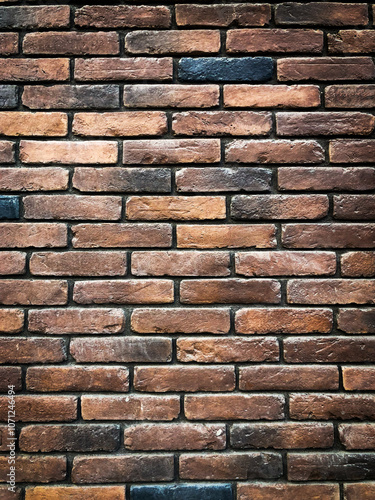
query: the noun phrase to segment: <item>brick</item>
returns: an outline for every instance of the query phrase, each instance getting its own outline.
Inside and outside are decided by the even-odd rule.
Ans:
[[[3,366],[5,367],[0,367],[0,392],[7,392],[10,385],[14,386],[14,391],[20,391],[22,388],[22,376],[21,367]],[[0,446],[5,444],[0,436]]]
[[[216,167],[193,168],[190,167],[181,169],[176,172],[176,186],[178,192],[199,192],[203,191],[212,192],[230,192],[243,191],[247,192],[260,191],[270,191],[272,174],[270,170],[262,168],[252,168],[242,167],[238,168]],[[375,177],[375,169],[374,171],[374,179]]]
[[[231,429],[230,434],[230,438],[231,446],[236,449],[270,448],[279,449],[293,449],[316,448],[329,448],[333,446],[334,438],[334,431],[333,424],[309,423],[305,423],[283,422],[282,424],[278,423],[246,424],[234,424]]]
[[[225,425],[217,424],[199,424],[181,423],[179,424],[143,424],[130,426],[125,429],[124,436],[124,445],[126,449],[133,450],[219,450],[224,449],[226,445],[226,440]]]
[[[43,142],[22,140],[20,146],[20,160],[25,163],[39,163],[46,164],[50,163],[65,164],[105,164],[116,163],[118,158],[118,150],[117,143],[113,141],[87,141],[83,142],[71,141],[53,141]]]
[[[43,363],[60,362],[66,360],[66,351],[65,342],[61,339],[29,338],[14,338],[2,337],[0,340],[0,344],[2,351],[0,357],[0,363],[13,363],[17,364],[22,363]]]
[[[370,367],[354,367],[346,366],[342,367],[343,375],[343,383],[345,390],[351,391],[354,390],[361,391],[365,391],[374,390],[375,385],[374,382],[374,369]]]
[[[22,491],[21,488],[14,488],[14,490],[8,490],[8,486],[0,486],[0,494],[3,500],[21,500],[21,495]],[[8,0],[3,0],[6,1]]]
[[[18,95],[17,86],[13,85],[0,85],[0,108],[4,109],[9,108],[15,108],[17,105],[18,99]]]
[[[226,81],[256,81],[265,82],[271,79],[273,75],[273,62],[271,58],[265,57],[226,58],[222,57],[215,58],[210,57],[205,58],[181,58],[179,62],[178,71],[178,76],[181,81],[215,81],[219,82]]]
[[[236,273],[247,276],[284,276],[293,275],[297,276],[310,275],[333,275],[336,271],[336,254],[332,252],[274,251],[265,251],[263,252],[244,252],[236,253],[235,260]]]
[[[365,334],[370,333],[375,333],[375,312],[371,309],[339,309],[339,313],[337,319],[338,324],[338,328],[346,333],[356,334],[357,333]]]
[[[1,55],[6,55],[17,54],[18,52],[18,45],[19,37],[18,33],[0,33],[0,51]]]
[[[304,136],[327,135],[369,135],[373,131],[375,123],[375,117],[369,113],[349,112],[301,112],[297,113],[277,113],[277,134],[280,136]]]
[[[120,430],[119,426],[111,425],[94,425],[87,424],[83,425],[51,425],[47,426],[39,425],[31,425],[22,428],[19,439],[19,443],[21,451],[31,452],[74,451],[81,452],[104,451],[114,451],[119,447],[120,439]]]
[[[337,2],[316,2],[300,3],[288,2],[277,5],[275,17],[277,24],[286,25],[316,25],[325,26],[366,25],[368,22],[368,12],[366,3],[349,3],[345,4]]]
[[[173,282],[170,280],[120,280],[100,280],[95,281],[76,281],[74,287],[73,300],[79,304],[99,304],[103,303],[124,304],[154,304],[169,303],[173,302],[174,295],[173,288]]]
[[[320,91],[318,86],[312,85],[272,85],[268,86],[262,85],[224,85],[224,107],[242,107],[265,108],[298,108],[311,108],[320,106]]]
[[[289,280],[287,288],[288,303],[307,304],[370,304],[375,302],[375,281],[371,280],[326,279],[324,280]]]
[[[16,412],[15,420],[21,422],[40,422],[57,421],[68,422],[77,419],[77,398],[70,396],[59,396],[19,395],[15,396]],[[0,421],[7,421],[7,396],[0,396]],[[44,476],[39,475],[39,480]]]
[[[251,247],[260,248],[276,248],[275,227],[273,224],[243,224],[239,225],[229,224],[224,225],[177,225],[177,248],[195,248],[199,249],[210,248],[247,248]]]
[[[373,449],[375,442],[375,428],[373,424],[340,424],[338,428],[339,428],[339,432],[340,440],[344,447],[349,450],[354,449]]]
[[[323,32],[319,30],[299,29],[267,29],[262,28],[258,29],[237,29],[227,31],[226,48],[228,53],[260,53],[264,52],[281,53],[291,52],[310,53],[321,53],[323,49]]]
[[[186,220],[225,219],[226,215],[226,208],[225,197],[221,196],[145,196],[131,196],[126,201],[126,217],[130,220]]]
[[[12,81],[16,82],[31,81],[67,81],[69,78],[69,58],[41,58],[37,59],[29,58],[8,58],[6,59],[0,59],[0,79],[3,81]]]
[[[279,81],[303,81],[307,80],[318,81],[366,80],[372,80],[375,76],[375,66],[370,57],[322,57],[318,58],[289,58],[279,59],[277,63],[277,75]]]
[[[369,395],[324,394],[291,394],[290,399],[290,415],[292,419],[302,420],[306,419],[323,420],[327,420],[338,419],[342,420],[350,419],[365,420],[374,418],[375,408],[375,404],[374,397]],[[334,478],[338,481],[338,476]]]
[[[15,460],[14,466],[17,472],[17,482],[39,482],[46,483],[65,480],[66,474],[67,461],[65,456],[48,456],[26,455],[19,455],[15,457]],[[4,456],[0,456],[0,482],[7,482],[9,479],[9,468],[8,457]]]
[[[42,500],[46,498],[50,500],[125,500],[125,488],[122,486],[111,486],[89,487],[67,486],[59,486],[47,487],[38,486],[34,487],[30,487],[26,488],[26,493],[25,500]]]
[[[238,337],[234,337],[222,339],[203,338],[199,336],[199,339],[195,338],[178,339],[176,344],[177,350],[177,360],[183,362],[218,363],[279,361],[279,345],[276,339],[257,338],[255,339],[245,339]]]
[[[0,7],[0,28],[36,29],[45,28],[57,28],[69,26],[70,14],[70,9],[68,5],[52,5],[48,6],[20,6]]]
[[[128,33],[125,37],[125,50],[131,54],[199,54],[206,53],[210,54],[219,52],[221,44],[219,30],[204,30],[156,31],[135,31]]]
[[[119,87],[115,85],[61,85],[41,86],[37,85],[29,86],[25,85],[22,97],[22,102],[24,106],[32,109],[77,109],[94,108],[98,109],[115,108],[119,107]]]
[[[236,4],[215,4],[209,5],[181,4],[176,4],[175,8],[177,25],[182,26],[209,26],[226,27],[235,22],[239,26],[263,26],[269,23],[271,19],[271,6],[267,4],[260,4],[252,5],[245,3],[238,3]]]
[[[173,455],[143,455],[129,454],[131,455],[115,456],[111,455],[105,456],[99,456],[75,457],[73,462],[72,477],[72,482],[77,484],[88,483],[104,483],[131,481],[139,482],[162,481],[171,481],[174,477],[174,466]]]
[[[272,127],[272,121],[271,114],[267,112],[237,111],[211,111],[209,112],[190,111],[182,113],[176,113],[173,115],[172,128],[175,135],[210,136],[235,135],[243,135],[247,136],[258,135],[269,135]]]
[[[283,396],[275,395],[247,395],[227,394],[225,395],[185,396],[185,415],[188,420],[256,420],[260,419],[271,420],[279,420],[283,418],[284,414],[284,400]]]
[[[363,195],[338,195],[333,197],[334,204],[333,211],[333,216],[337,219],[362,220],[374,220],[375,198],[373,195]]]
[[[27,372],[26,380],[27,390],[34,392],[51,392],[68,391],[75,392],[79,391],[92,392],[110,391],[117,392],[127,392],[129,388],[128,371],[126,368],[104,366],[106,367],[88,367],[72,366],[50,367],[30,367]],[[49,450],[40,450],[44,452]]]
[[[0,189],[3,191],[50,191],[65,190],[68,188],[69,176],[68,170],[61,168],[48,167],[26,168],[9,168],[0,168]]]
[[[21,332],[23,328],[24,318],[24,314],[23,310],[19,309],[0,309],[0,333],[17,333]]]
[[[257,303],[259,302],[271,304],[276,304],[280,302],[280,285],[278,281],[274,280],[249,280],[233,278],[227,279],[188,280],[183,280],[180,285],[180,301],[185,304],[236,303]]]
[[[67,281],[51,280],[32,280],[10,279],[8,280],[0,280],[0,304],[13,305],[65,305],[67,302]]]
[[[230,258],[229,253],[225,252],[199,251],[139,251],[134,251],[131,257],[131,273],[137,276],[162,276],[166,275],[173,276],[227,276],[231,273],[229,269],[230,263]]]
[[[73,186],[80,191],[87,192],[104,192],[108,191],[115,192],[142,192],[169,193],[171,190],[171,172],[169,169],[157,168],[132,168],[110,167],[99,168],[95,167],[78,167],[74,169],[73,180]]]
[[[72,128],[74,134],[81,136],[145,136],[152,135],[159,136],[167,133],[167,119],[165,113],[154,111],[155,112],[141,111],[140,112],[133,111],[124,113],[75,113]]]
[[[373,162],[373,154],[375,151],[375,141],[369,140],[334,140],[330,142],[330,160],[334,163],[344,163],[342,162],[350,163]]]
[[[75,25],[82,27],[109,28],[143,28],[147,27],[158,28],[169,28],[171,15],[168,6],[128,5],[86,5],[76,10],[75,15]]]
[[[121,276],[126,274],[126,252],[78,252],[43,252],[33,253],[29,262],[31,275],[51,276]]]
[[[344,487],[345,500],[362,500],[366,498],[371,499],[371,495],[374,495],[375,491],[375,487],[374,483],[370,483],[366,482],[367,483],[345,484]]]
[[[53,32],[31,33],[26,34],[23,40],[23,52],[26,54],[39,54],[52,55],[56,54],[63,55],[117,55],[119,52],[119,38],[117,33],[94,32],[96,33],[72,31],[74,32]]]
[[[130,490],[133,500],[143,500],[146,498],[151,498],[154,500],[175,500],[182,498],[185,500],[200,500],[203,498],[206,500],[233,500],[231,484],[198,484],[177,484],[162,486],[131,486]]]
[[[231,205],[231,214],[234,219],[243,219],[247,220],[260,219],[272,220],[279,219],[318,219],[322,218],[328,214],[329,202],[327,195],[253,195],[249,196],[243,195],[237,195],[232,198]]]
[[[0,230],[2,238],[1,237],[0,248],[25,248],[30,247],[41,248],[66,247],[67,243],[67,228],[65,224],[47,223],[39,223],[35,224],[29,223],[0,223]]]
[[[220,161],[220,139],[163,139],[161,140],[140,140],[136,141],[130,140],[124,142],[124,149],[123,160],[125,164],[164,164],[187,163],[216,163]]]
[[[137,391],[156,392],[168,392],[172,391],[177,392],[183,391],[188,392],[209,391],[213,392],[226,391],[232,391],[235,387],[235,375],[233,367],[213,367],[176,366],[160,367],[148,366],[150,367],[136,367],[134,371],[134,387]]]
[[[339,388],[339,374],[337,366],[327,366],[323,367],[319,365],[301,366],[291,366],[285,365],[283,366],[269,366],[241,367],[239,371],[239,388],[244,391],[265,390],[293,391],[302,390],[334,390]]]
[[[54,334],[109,334],[122,332],[125,325],[125,321],[124,312],[120,309],[111,309],[107,308],[103,309],[93,308],[86,309],[72,308],[67,309],[45,309],[41,310],[37,309],[33,309],[29,310],[28,319],[28,329],[32,332]]]
[[[235,140],[227,144],[226,149],[226,161],[237,163],[259,163],[263,164],[276,163],[319,163],[324,160],[324,150],[318,142],[313,140],[297,140],[293,141],[285,140]]]
[[[286,361],[291,363],[318,362],[336,362],[340,363],[353,362],[371,362],[374,355],[375,341],[370,337],[349,338],[345,337],[319,337],[311,338],[308,337],[304,338],[288,339],[284,340],[284,356]]]
[[[73,237],[72,243],[74,248],[98,248],[102,247],[107,248],[140,247],[156,247],[167,248],[171,246],[172,242],[172,236],[171,225],[163,223],[153,224],[108,224],[79,224],[72,227]]]
[[[375,226],[371,224],[364,224],[327,223],[323,224],[291,224],[283,225],[282,230],[282,238],[283,246],[287,248],[364,248],[375,246]]]
[[[90,363],[101,362],[107,363],[112,362],[130,363],[131,362],[167,362],[171,360],[172,349],[171,340],[167,338],[118,337],[104,338],[101,337],[97,338],[73,338],[70,344],[70,352],[73,358],[79,363],[86,362]]]
[[[115,81],[142,80],[167,81],[172,79],[173,67],[172,58],[152,58],[128,57],[126,58],[105,58],[77,59],[75,65],[75,77],[77,81],[94,81],[98,80]]]
[[[371,53],[375,51],[375,38],[373,32],[370,30],[341,30],[336,33],[327,35],[329,53],[339,54],[346,53],[357,53],[361,54],[366,53]]]
[[[349,277],[371,277],[375,276],[375,252],[360,252],[353,251],[341,255],[341,272],[342,276]]]
[[[0,253],[0,275],[7,275],[22,274],[25,272],[26,262],[26,253],[5,251]]]
[[[213,480],[223,480],[279,478],[282,474],[282,466],[281,455],[273,453],[258,453],[254,452],[251,453],[209,454],[202,455],[194,454],[180,456],[180,477],[184,479]]]
[[[0,141],[0,162],[3,163],[12,163],[14,160],[14,143],[9,141]]]
[[[239,483],[237,486],[237,490],[238,500],[273,500],[276,498],[279,500],[288,500],[291,498],[308,498],[312,500],[339,500],[340,491],[339,490],[339,485],[333,484],[305,484],[279,483],[275,484],[265,483],[250,484],[246,483]]]
[[[305,167],[282,167],[278,169],[278,190],[332,191],[338,191],[342,190],[355,191],[363,191],[375,189],[375,169],[368,167],[328,167],[310,167],[306,169]]]
[[[375,106],[374,96],[375,97],[375,84],[360,84],[356,85],[352,85],[333,85],[325,87],[325,104],[327,108],[371,108]]]
[[[151,85],[145,84],[124,85],[124,107],[151,108],[161,108],[165,107],[182,108],[204,108],[217,106],[219,103],[219,89],[218,85],[187,85],[175,84],[171,85],[155,84]]]
[[[0,196],[0,219],[19,219],[20,215],[20,201],[19,197],[15,196]]]
[[[137,395],[131,395],[127,396],[82,396],[82,416],[84,420],[127,420],[131,421],[150,420],[171,421],[177,418],[180,412],[180,400],[179,396],[164,396],[161,399],[159,396]]]
[[[374,479],[374,458],[372,454],[358,453],[318,453],[294,454],[290,453],[288,457],[288,479],[304,481],[313,479],[318,480],[351,480]]]
[[[216,309],[198,308],[180,308],[162,309],[158,308],[136,309],[133,312],[131,318],[131,326],[134,331],[140,333],[208,333],[220,334],[229,333],[230,325],[229,309],[215,308]]]

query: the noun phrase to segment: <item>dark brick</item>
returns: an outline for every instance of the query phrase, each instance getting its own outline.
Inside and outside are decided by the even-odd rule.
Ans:
[[[368,14],[367,5],[361,2],[357,4],[353,2],[347,4],[339,2],[309,2],[305,3],[289,2],[277,4],[275,17],[277,24],[284,25],[316,25],[325,26],[366,25],[368,21]]]
[[[352,85],[333,85],[325,87],[325,104],[327,108],[371,108],[375,107],[375,84],[360,84],[356,85]]]
[[[213,485],[199,484],[175,484],[177,485],[157,486],[132,486],[130,490],[130,500],[203,500],[233,500],[231,484],[217,484]]]
[[[0,85],[0,108],[6,109],[11,108],[15,108],[17,105],[17,86],[13,85]]]
[[[362,334],[375,333],[375,309],[340,309],[339,312],[337,322],[338,320],[338,328],[346,333],[355,334]]]
[[[18,219],[20,215],[20,202],[18,197],[14,196],[0,196],[0,219]]]
[[[69,25],[70,9],[68,5],[56,6],[52,5],[46,6],[22,6],[0,7],[0,28],[26,29],[41,28],[50,28],[65,27]]]

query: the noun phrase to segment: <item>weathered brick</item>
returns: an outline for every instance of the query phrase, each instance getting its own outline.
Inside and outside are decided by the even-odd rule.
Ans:
[[[371,277],[375,276],[375,252],[352,251],[341,255],[341,272],[342,276],[349,277]]]
[[[306,304],[370,304],[375,302],[375,280],[328,279],[322,280],[289,280],[287,287],[287,299],[289,303]]]
[[[323,394],[291,394],[290,399],[290,415],[292,419],[303,420],[307,419],[320,420],[345,419],[373,420],[375,412],[375,401],[374,396],[370,395]],[[333,479],[338,479],[338,476]]]
[[[375,484],[367,482],[365,483],[344,484],[344,488],[345,500],[361,500],[366,499],[366,495],[370,499],[375,493]]]
[[[1,248],[21,248],[34,247],[38,248],[65,247],[67,244],[67,228],[65,224],[47,223],[39,223],[35,224],[27,223],[0,223],[1,240],[0,245]]]
[[[351,163],[374,162],[375,145],[375,141],[371,140],[345,140],[334,140],[330,142],[329,152],[331,162],[336,163]]]
[[[340,439],[345,449],[373,449],[375,442],[375,426],[372,424],[341,424],[338,426]]]
[[[282,483],[273,484],[267,483],[259,483],[255,484],[247,483],[239,483],[237,486],[237,496],[238,500],[275,500],[276,498],[279,500],[288,500],[292,498],[308,498],[312,500],[339,500],[340,494],[339,485],[333,484],[304,484]]]
[[[0,196],[0,219],[19,219],[20,215],[20,201],[19,197],[15,196]]]
[[[12,386],[14,391],[20,391],[22,388],[22,376],[21,367],[3,366],[5,367],[0,367],[0,392],[8,392],[10,384]],[[4,451],[8,451],[5,440],[1,438],[1,432],[0,434],[0,449],[3,450],[2,445],[3,447],[5,443]]]
[[[20,29],[51,28],[69,27],[70,15],[70,9],[68,5],[55,5],[43,6],[13,6],[0,8],[0,28],[16,28]]]
[[[7,275],[22,274],[25,272],[26,262],[26,254],[20,252],[0,251],[0,275]]]
[[[287,248],[365,248],[375,246],[375,225],[371,224],[364,224],[326,223],[324,224],[287,224],[282,226],[282,238],[283,246]]]
[[[370,108],[375,107],[375,84],[362,84],[356,85],[352,85],[333,85],[325,87],[325,104],[327,108]]]
[[[364,334],[371,333],[375,333],[375,311],[372,309],[339,309],[339,312],[337,320],[338,324],[338,328],[346,333],[356,334],[357,333]]]
[[[38,482],[47,483],[65,480],[66,476],[67,461],[65,456],[48,456],[26,455],[19,455],[15,457],[14,467],[17,469],[17,482]],[[7,482],[9,479],[9,465],[7,456],[0,456],[0,482]]]
[[[18,52],[18,45],[19,37],[18,33],[0,33],[0,54],[2,55],[6,55],[17,54]]]
[[[67,303],[67,295],[68,289],[66,281],[54,280],[34,280],[10,279],[8,280],[0,280],[0,304],[13,305],[63,305]]]
[[[15,487],[14,490],[12,490],[8,489],[8,486],[0,486],[0,493],[2,500],[21,500],[22,489],[20,488]]]
[[[16,411],[15,420],[22,422],[38,422],[59,421],[72,421],[76,419],[77,415],[77,398],[70,396],[56,396],[22,395],[15,396]],[[7,396],[0,396],[0,420],[6,422],[8,418],[7,413]],[[39,480],[43,478],[43,474],[40,474]]]
[[[61,339],[29,338],[16,338],[2,337],[0,340],[1,352],[0,359],[0,363],[13,363],[17,364],[24,363],[43,363],[60,362],[66,360],[66,351],[65,342]]]
[[[374,368],[368,367],[353,367],[346,366],[342,367],[343,375],[343,383],[345,390],[368,391],[374,390],[375,386],[374,372],[375,372]]]
[[[239,26],[263,26],[269,23],[271,18],[271,6],[267,4],[259,4],[253,5],[246,3],[239,3],[235,4],[214,4],[210,5],[180,4],[176,4],[175,8],[176,12],[176,21],[179,26],[210,26],[225,27],[230,25],[235,22]]]
[[[177,484],[162,486],[131,486],[130,490],[132,500],[143,500],[146,498],[151,498],[154,500],[174,500],[182,497],[185,500],[200,500],[203,498],[206,500],[232,500],[233,496],[232,492],[232,488],[230,484],[202,484],[198,483],[194,484],[183,484]]]
[[[56,167],[18,168],[9,168],[0,168],[0,189],[3,191],[46,191],[67,190],[69,179],[69,172],[65,169]]]
[[[17,105],[18,99],[18,95],[17,86],[13,85],[0,85],[0,108],[4,109],[9,108],[15,108]]]
[[[37,59],[27,58],[8,58],[6,59],[0,59],[0,79],[3,81],[12,81],[16,82],[31,81],[67,81],[69,78],[69,58],[41,58]]]
[[[362,54],[367,53],[371,53],[375,51],[375,38],[372,30],[341,30],[336,33],[327,35],[328,45],[328,51],[335,54],[340,53],[357,53]]]
[[[19,333],[23,328],[24,318],[24,314],[23,310],[19,309],[0,309],[0,333]]]
[[[82,27],[109,28],[143,28],[147,27],[158,28],[169,28],[171,15],[168,6],[130,5],[86,5],[76,10],[75,15],[75,25]]]
[[[334,205],[333,210],[333,214],[336,219],[363,220],[373,220],[375,217],[374,213],[375,207],[375,197],[372,195],[363,195],[338,195],[333,197]]]
[[[286,25],[316,25],[325,26],[366,25],[368,22],[368,12],[366,3],[357,3],[321,2],[297,3],[292,2],[277,4],[275,16],[277,24]]]
[[[26,488],[26,493],[25,500],[43,500],[47,498],[50,500],[125,500],[125,488],[122,486],[111,486],[89,487],[67,486],[57,486],[47,487],[38,486],[34,487],[30,487]]]
[[[175,84],[171,85],[155,84],[151,85],[145,84],[124,85],[124,107],[153,108],[165,107],[184,108],[204,108],[217,106],[219,103],[219,85],[183,85]]]
[[[14,143],[9,141],[0,141],[0,162],[3,163],[12,163],[14,160]]]

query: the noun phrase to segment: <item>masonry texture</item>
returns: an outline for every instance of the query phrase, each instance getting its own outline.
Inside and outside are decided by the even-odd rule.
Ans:
[[[38,0],[0,0],[0,500],[375,500],[375,234],[375,53],[374,5],[363,2],[204,2],[138,0],[101,2]],[[9,475],[9,386],[14,390],[16,430],[15,487],[10,492]]]

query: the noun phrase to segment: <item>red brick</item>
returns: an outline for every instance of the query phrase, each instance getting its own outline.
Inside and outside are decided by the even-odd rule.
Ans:
[[[19,309],[0,309],[0,333],[18,333],[22,331],[24,322],[24,314],[23,310]]]
[[[85,5],[75,11],[75,25],[82,27],[109,28],[143,28],[147,27],[160,28],[169,28],[171,19],[170,9],[166,6],[132,5]]]
[[[371,277],[375,276],[375,252],[357,252],[353,251],[341,255],[341,272],[342,276],[349,277]]]
[[[4,275],[23,274],[25,270],[26,260],[26,254],[20,252],[0,251],[0,275]]]
[[[29,247],[42,248],[65,247],[67,246],[67,228],[66,224],[46,223],[0,223],[1,240],[0,245],[1,248],[9,247],[10,248],[25,248]]]
[[[235,23],[239,26],[263,26],[269,23],[271,19],[271,6],[267,4],[261,4],[251,5],[247,3],[239,3],[235,4],[217,4],[209,5],[181,4],[176,4],[175,8],[176,12],[176,19],[177,25],[184,26],[210,26],[225,27]]]
[[[374,376],[375,372],[374,368],[370,367],[355,367],[345,366],[342,367],[343,377],[343,385],[345,390],[352,391],[354,390],[359,391],[370,391],[375,390],[375,378]]]
[[[0,33],[0,54],[2,55],[6,55],[17,54],[18,52],[18,43],[19,37],[18,33]]]
[[[10,163],[14,162],[14,143],[9,141],[0,141],[0,162],[3,163]]]
[[[13,386],[13,391],[20,391],[22,388],[22,376],[21,367],[16,367],[7,366],[3,367],[0,367],[0,392],[6,392],[9,390],[9,386]],[[1,438],[1,432],[0,434],[0,450],[2,445],[7,444]],[[3,451],[8,451],[8,448],[5,446]]]
[[[65,456],[49,456],[27,455],[19,455],[15,457],[15,466],[17,482],[22,482],[29,483],[38,482],[47,483],[65,480],[66,474],[67,461]],[[0,482],[7,482],[9,479],[8,475],[10,469],[7,456],[0,456]]]
[[[327,108],[370,108],[375,107],[375,84],[360,84],[354,85],[333,85],[325,87],[325,104]]]
[[[346,53],[357,53],[362,54],[367,53],[371,53],[375,51],[375,38],[372,30],[341,30],[336,33],[327,35],[329,53],[339,54]]]
[[[375,311],[372,309],[339,309],[339,312],[337,320],[338,324],[338,328],[346,333],[359,333],[363,334],[370,333],[375,333]]]
[[[28,338],[14,338],[2,337],[0,340],[1,351],[0,358],[0,363],[14,363],[18,364],[23,363],[43,363],[60,362],[66,360],[66,347],[63,339]]]
[[[289,280],[287,287],[287,295],[289,303],[306,304],[368,304],[375,303],[375,280],[326,279],[323,280]]]
[[[2,20],[3,26],[12,27],[20,29],[58,28],[69,26],[70,16],[70,9],[68,5],[56,5],[40,6],[15,6],[7,7],[6,9],[2,8]]]
[[[371,497],[375,495],[375,484],[367,482],[365,483],[359,483],[345,484],[344,487],[345,500],[371,500]]]
[[[143,80],[168,81],[172,80],[173,68],[173,63],[172,58],[152,58],[129,57],[125,58],[105,58],[77,59],[75,65],[75,77],[77,81],[94,81],[98,80],[113,81]]]
[[[124,107],[152,108],[166,107],[183,108],[205,108],[219,105],[219,85],[187,85],[175,84],[171,85],[155,84],[151,85],[147,84],[124,85]]]
[[[89,487],[67,486],[59,486],[47,487],[38,486],[34,487],[30,487],[26,488],[26,493],[25,500],[44,500],[48,498],[48,500],[125,500],[125,488],[122,486],[111,486]]]
[[[15,397],[16,413],[15,420],[21,422],[38,422],[59,421],[74,421],[77,417],[77,398],[70,396],[59,396],[19,395]],[[8,421],[8,396],[0,396],[0,421]],[[39,479],[44,476],[40,475]]]
[[[375,196],[361,194],[363,195],[338,195],[333,197],[334,206],[333,209],[333,214],[334,218],[338,219],[361,220],[373,220],[375,217],[374,213],[375,209]]]
[[[39,167],[35,168],[11,168],[0,168],[0,189],[3,191],[50,191],[65,190],[68,188],[69,176],[68,170],[61,168],[48,167],[44,168]]]
[[[256,484],[242,483],[237,484],[237,500],[289,500],[292,498],[305,498],[311,500],[339,500],[340,494],[339,485],[331,484],[297,484],[287,483],[289,484],[279,483],[274,484],[266,483],[258,483]]]
[[[309,419],[320,420],[345,419],[373,420],[375,413],[375,401],[374,396],[368,395],[325,394],[291,394],[290,399],[290,415],[292,419],[302,420]]]
[[[67,296],[68,292],[67,281],[51,280],[32,280],[10,279],[8,280],[0,280],[0,304],[13,305],[63,305],[67,303]]]
[[[366,3],[348,3],[348,4],[336,2],[315,2],[301,3],[287,2],[279,4],[276,8],[276,23],[286,25],[314,25],[327,26],[366,25],[368,22],[368,12]]]
[[[331,162],[336,163],[351,163],[374,162],[375,144],[375,140],[334,140],[330,142],[329,153]]]
[[[115,55],[119,53],[119,38],[117,33],[94,32],[96,33],[72,31],[74,32],[53,32],[31,33],[26,34],[23,41],[23,52],[26,54],[33,54],[86,55],[92,54],[97,55]]]
[[[352,449],[367,449],[372,450],[375,445],[375,426],[372,424],[339,424],[339,432],[340,440],[345,448],[349,450]]]
[[[69,58],[41,58],[37,59],[25,58],[8,58],[6,59],[0,59],[0,79],[3,81],[25,82],[32,81],[67,81],[69,78]]]

